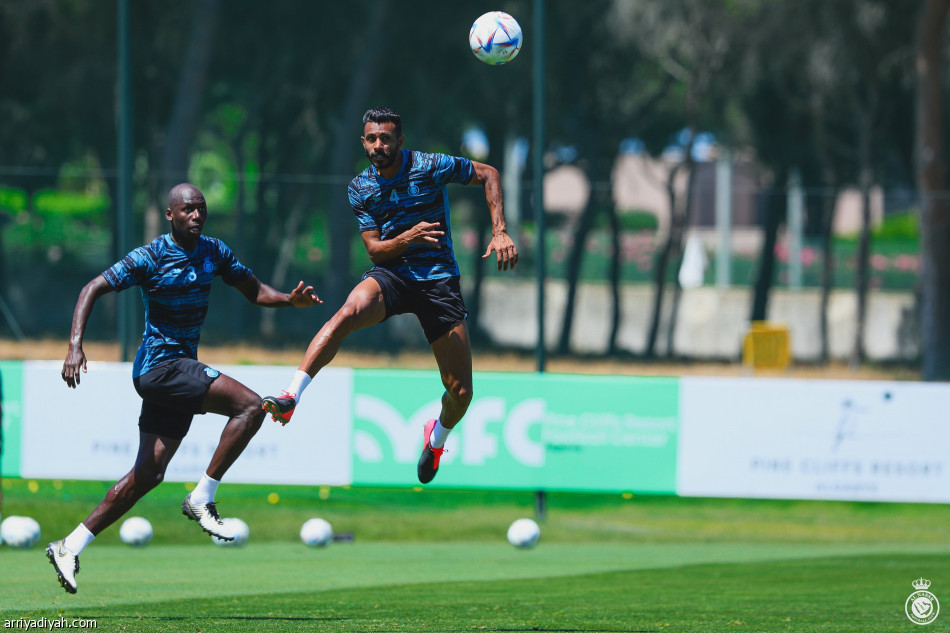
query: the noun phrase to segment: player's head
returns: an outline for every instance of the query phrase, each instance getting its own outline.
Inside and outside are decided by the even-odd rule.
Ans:
[[[204,197],[201,191],[195,186],[189,183],[182,183],[170,188],[168,195],[168,209],[186,203],[186,201],[192,201],[199,200],[204,203]]]
[[[200,235],[207,218],[207,207],[205,199],[201,191],[194,185],[187,183],[182,183],[171,188],[168,195],[168,206],[166,210],[166,218],[171,222],[173,236],[190,241],[196,239]]]
[[[385,170],[399,166],[400,150],[404,139],[401,133],[401,117],[391,109],[379,107],[368,110],[363,116],[363,133],[361,140],[365,153],[373,165],[379,170]]]
[[[390,108],[384,107],[375,107],[370,109],[364,114],[363,118],[364,130],[366,124],[371,122],[380,124],[385,123],[390,123],[394,125],[393,132],[397,138],[402,136],[401,125],[401,119],[400,115]]]

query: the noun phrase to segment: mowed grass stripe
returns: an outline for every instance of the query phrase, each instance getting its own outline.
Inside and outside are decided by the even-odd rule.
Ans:
[[[676,544],[542,544],[534,550],[521,551],[507,544],[461,543],[393,543],[335,544],[325,549],[310,549],[298,543],[252,543],[245,547],[152,545],[141,549],[110,545],[92,546],[82,556],[78,595],[66,595],[56,584],[54,571],[39,548],[26,551],[6,550],[0,555],[6,580],[0,599],[0,613],[41,612],[50,608],[71,609],[170,600],[199,595],[206,597],[259,595],[292,591],[323,592],[337,589],[437,582],[492,581],[570,576],[614,571],[680,567],[695,564],[756,562],[831,557],[854,557],[880,553],[937,555],[950,553],[948,548],[885,545],[680,543]]]
[[[374,586],[342,587],[317,592],[305,590],[237,596],[215,596],[196,590],[184,599],[69,609],[69,617],[96,618],[102,631],[313,631],[342,632],[569,631],[610,632],[661,631],[699,633],[752,631],[812,633],[889,632],[914,629],[903,613],[904,600],[912,590],[909,581],[921,573],[939,576],[950,564],[950,553],[936,554],[892,554],[695,565],[542,578],[402,584],[395,582]],[[947,627],[938,619],[927,631],[947,631]],[[48,610],[35,616],[57,617]],[[217,583],[205,582],[207,590]]]

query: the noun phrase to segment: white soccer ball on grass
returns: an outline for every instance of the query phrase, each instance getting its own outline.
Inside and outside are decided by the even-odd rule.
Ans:
[[[222,519],[225,531],[234,536],[233,540],[229,541],[212,536],[212,539],[216,545],[222,546],[239,547],[245,545],[249,539],[249,526],[242,520],[238,518],[230,517]]]
[[[540,537],[540,529],[537,523],[533,520],[529,518],[522,518],[514,521],[510,526],[507,533],[507,538],[509,542],[516,547],[526,549],[536,546]]]
[[[119,533],[122,542],[131,546],[143,546],[148,544],[152,538],[153,534],[153,529],[149,521],[145,518],[136,516],[128,518],[122,523]]]
[[[300,532],[301,541],[308,546],[317,547],[326,547],[333,539],[333,530],[331,524],[322,518],[311,518],[302,525]]]
[[[33,519],[29,517],[13,515],[6,518],[0,524],[0,537],[5,544],[14,548],[24,549],[33,547],[41,538],[41,530],[39,524]]]

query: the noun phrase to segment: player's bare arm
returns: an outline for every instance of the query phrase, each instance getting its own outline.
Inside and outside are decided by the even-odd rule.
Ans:
[[[299,281],[297,285],[289,294],[281,292],[260,281],[256,276],[252,276],[235,286],[247,299],[252,304],[263,307],[291,307],[304,308],[323,303],[316,294],[313,287],[309,285],[305,286],[303,281]]]
[[[468,185],[482,185],[485,190],[486,199],[491,215],[493,236],[482,259],[487,258],[492,251],[496,253],[498,271],[514,269],[518,261],[518,251],[513,241],[507,233],[504,212],[503,196],[500,176],[495,168],[486,164],[472,161],[475,174]]]
[[[82,348],[82,343],[87,323],[92,311],[93,306],[100,297],[114,290],[100,274],[85,285],[80,293],[74,312],[68,349],[61,376],[69,388],[75,388],[80,382],[80,372],[85,373],[87,369],[86,357]]]
[[[435,248],[441,248],[441,240],[445,234],[440,223],[420,222],[408,230],[388,240],[381,240],[379,230],[365,231],[361,233],[364,245],[373,263],[377,265],[396,258],[411,245],[425,245]]]

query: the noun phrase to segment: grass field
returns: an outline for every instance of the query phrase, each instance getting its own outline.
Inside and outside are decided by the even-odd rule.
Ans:
[[[222,485],[217,499],[223,515],[241,517],[251,526],[251,540],[244,548],[218,548],[179,512],[186,486],[167,482],[138,504],[134,512],[151,520],[156,536],[148,547],[132,548],[119,543],[117,526],[106,531],[83,553],[78,595],[63,593],[41,545],[70,531],[100,499],[108,483],[4,480],[4,513],[34,516],[44,528],[43,542],[29,551],[0,547],[0,619],[15,626],[19,619],[93,619],[103,631],[682,631],[686,632],[759,631],[847,632],[921,630],[904,615],[904,602],[913,590],[911,581],[921,576],[933,580],[932,593],[950,597],[950,545],[945,506],[782,501],[690,499],[549,493],[540,546],[527,552],[510,547],[503,537],[510,521],[534,513],[533,493],[403,489],[360,489]],[[319,515],[355,539],[320,549],[307,548],[296,539],[301,523]],[[926,627],[927,631],[948,631],[949,615]]]

